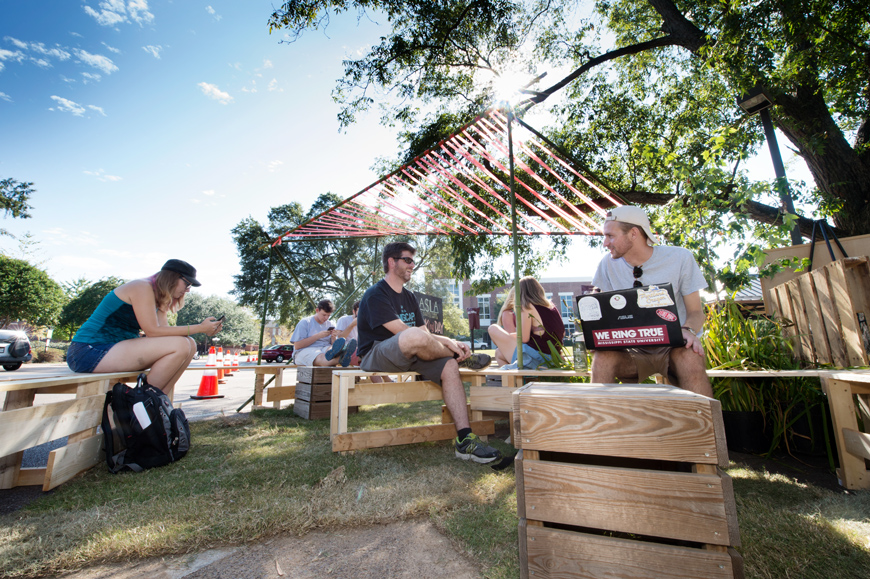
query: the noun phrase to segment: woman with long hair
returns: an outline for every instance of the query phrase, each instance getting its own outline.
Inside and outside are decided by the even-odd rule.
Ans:
[[[211,336],[221,330],[222,322],[210,316],[198,325],[169,326],[166,314],[180,310],[191,287],[202,285],[196,278],[196,270],[188,262],[170,258],[159,272],[147,278],[134,280],[118,287],[108,294],[74,336],[67,354],[67,364],[74,372],[93,373],[129,372],[151,368],[147,382],[169,393],[196,353],[196,344],[190,336],[197,333],[204,333]],[[140,330],[146,335],[140,338]]]
[[[545,359],[551,355],[550,343],[558,350],[561,350],[565,329],[560,312],[552,302],[546,297],[544,289],[534,277],[526,276],[520,280],[520,297],[518,309],[522,318],[522,342],[542,354]],[[509,332],[500,326],[490,326],[489,333],[494,343],[501,352],[505,361],[509,358],[503,354],[512,352],[512,359],[516,358],[517,331]]]
[[[493,336],[493,329],[496,328],[503,330],[514,337],[514,344],[513,348],[515,349],[516,335],[516,314],[514,310],[515,302],[515,289],[511,287],[499,312],[496,324],[490,326],[488,331],[491,337]],[[502,366],[510,363],[510,354],[505,354],[500,348],[496,348],[495,357],[498,366]]]

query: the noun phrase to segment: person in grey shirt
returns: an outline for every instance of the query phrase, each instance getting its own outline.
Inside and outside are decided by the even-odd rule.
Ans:
[[[672,283],[676,305],[686,344],[684,348],[657,347],[629,348],[609,351],[601,350],[594,352],[591,374],[592,383],[614,383],[617,378],[630,382],[640,382],[657,372],[687,390],[712,397],[712,389],[707,375],[703,347],[699,338],[705,318],[699,291],[708,286],[692,254],[684,248],[658,245],[658,238],[652,233],[648,217],[640,207],[622,206],[608,211],[604,225],[604,246],[611,253],[600,261],[592,283],[602,292],[656,284]]]

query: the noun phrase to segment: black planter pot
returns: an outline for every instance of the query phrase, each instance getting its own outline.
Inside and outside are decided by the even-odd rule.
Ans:
[[[765,425],[763,416],[760,411],[722,411],[723,420],[728,449],[737,452],[752,453],[757,454],[767,452],[771,445],[772,439],[769,433],[765,432]]]

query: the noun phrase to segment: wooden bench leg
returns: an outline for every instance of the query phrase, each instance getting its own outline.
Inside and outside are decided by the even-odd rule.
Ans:
[[[21,463],[23,455],[23,451],[0,458],[0,489],[9,489],[15,487],[18,483],[19,473],[21,469]],[[3,409],[4,411],[17,409],[32,406],[35,395],[35,390],[25,390],[7,392]]]
[[[840,464],[837,474],[842,486],[848,489],[865,489],[870,488],[870,478],[863,458],[852,454],[847,450],[846,431],[859,431],[852,389],[850,383],[842,380],[833,380],[823,376],[821,380],[823,388],[827,396],[831,412]]]
[[[274,388],[279,389],[283,386],[283,368],[278,368],[278,371],[276,375]],[[280,409],[281,405],[281,400],[277,399],[273,401],[273,407],[276,409]]]
[[[337,374],[333,374],[331,407],[330,432],[333,449],[333,453],[337,450],[334,442],[336,435],[346,433],[348,430],[347,424],[348,412],[348,394],[350,389],[354,387],[354,377]],[[341,454],[346,454],[346,451],[342,451]]]
[[[264,389],[265,375],[261,373],[257,373],[255,370],[254,397],[254,408],[262,407],[263,403],[263,393]]]

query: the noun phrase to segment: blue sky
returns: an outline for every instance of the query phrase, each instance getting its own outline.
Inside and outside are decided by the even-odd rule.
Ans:
[[[0,227],[18,235],[29,232],[40,241],[37,259],[57,281],[115,275],[129,279],[151,274],[169,257],[185,259],[198,268],[204,294],[229,292],[239,263],[229,230],[247,215],[264,222],[269,207],[297,200],[307,208],[318,195],[328,190],[347,197],[378,178],[370,168],[378,156],[394,156],[398,148],[392,132],[378,125],[374,114],[340,134],[330,93],[343,70],[341,60],[378,40],[377,24],[351,16],[333,21],[326,33],[310,33],[294,44],[280,44],[284,33],[269,34],[267,24],[273,2],[61,1],[28,2],[6,0],[0,7],[0,176],[34,183],[32,219],[0,219]],[[0,247],[14,256],[19,243],[0,236]]]
[[[320,193],[331,191],[347,198],[379,178],[370,168],[379,157],[394,157],[399,149],[393,131],[380,126],[375,112],[340,134],[331,92],[343,71],[342,60],[371,46],[386,30],[370,20],[357,21],[353,14],[333,19],[326,32],[308,32],[295,44],[281,44],[283,32],[270,35],[266,24],[275,2],[120,0],[71,2],[59,0],[37,2],[3,0],[0,10],[0,177],[34,183],[32,219],[0,219],[0,227],[20,236],[29,231],[39,242],[37,254],[29,257],[61,282],[84,277],[92,281],[111,275],[129,279],[153,274],[167,258],[184,258],[198,268],[202,294],[226,295],[239,266],[230,230],[247,215],[264,222],[269,207],[298,200],[306,209]],[[579,241],[570,265],[552,267],[544,276],[591,276],[602,252]],[[765,147],[750,164],[757,179],[774,177]],[[0,249],[20,258],[18,242],[0,235]],[[791,178],[807,178],[804,165],[788,168]],[[786,158],[785,138],[779,140]]]

